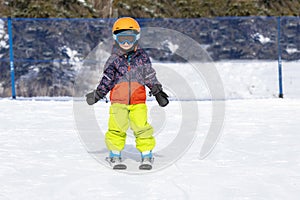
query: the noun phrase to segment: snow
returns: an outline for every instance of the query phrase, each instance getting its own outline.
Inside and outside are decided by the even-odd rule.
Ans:
[[[85,6],[87,5],[86,1],[84,0],[76,0],[81,3]]]
[[[271,42],[271,39],[267,37],[266,37],[259,33],[254,33],[256,34],[252,34],[252,38],[254,38],[254,39],[259,41],[260,43],[265,44]]]
[[[299,62],[283,62],[284,88],[285,99],[278,99],[277,63],[273,61],[223,61],[214,64],[223,85],[226,100],[210,101],[211,95],[207,85],[208,79],[203,74],[195,73],[195,65],[183,64],[153,63],[159,78],[172,98],[169,105],[164,108],[157,106],[157,102],[151,98],[147,102],[150,123],[154,126],[157,145],[154,151],[155,161],[152,172],[138,171],[139,155],[134,146],[134,138],[131,131],[128,131],[127,143],[123,155],[129,169],[121,172],[111,170],[104,160],[107,153],[103,140],[107,125],[109,104],[102,101],[93,106],[88,106],[81,98],[59,97],[18,98],[18,100],[0,99],[0,200],[13,200],[22,199],[26,200],[95,199],[205,199],[220,200],[243,199],[268,199],[277,200],[286,199],[297,200],[300,195],[300,147],[299,143],[300,95]],[[211,134],[215,134],[215,145],[206,157],[200,156],[202,151]],[[190,93],[181,90],[179,95],[176,90],[184,80],[189,80]],[[169,77],[175,73],[177,82],[169,86]],[[183,95],[193,93],[195,99],[183,99]],[[209,131],[220,125],[221,132]]]
[[[3,48],[7,48],[8,46],[6,42],[4,41],[0,41],[0,47]]]
[[[0,21],[0,48],[4,48],[7,49],[9,48],[8,41],[8,35],[5,30],[4,23],[5,23],[1,18]],[[4,55],[0,54],[0,58]]]
[[[85,0],[77,0],[77,2],[81,3],[83,6],[88,7],[94,11],[95,13],[96,11],[97,10],[93,7],[94,6],[90,4],[92,3],[90,3]]]
[[[179,63],[175,64],[165,63],[153,63],[153,66],[156,70],[159,78],[164,86],[168,82],[172,82],[172,88],[182,88],[182,81],[187,80],[190,87],[196,99],[212,99],[206,84],[207,77],[203,77],[202,73],[197,72],[196,68],[201,68],[206,65],[209,67],[215,68],[217,74],[212,74],[220,77],[223,86],[226,100],[227,99],[273,98],[278,96],[278,65],[277,61],[265,61],[253,60],[255,61],[239,60],[233,61],[227,60],[229,61],[223,61],[211,63],[201,63],[197,65]],[[300,77],[299,61],[288,62],[283,61],[282,65],[283,73],[283,88],[285,96],[291,98],[300,98],[300,79],[296,77]],[[186,89],[187,90],[181,92],[183,96],[177,96],[177,98],[184,99],[189,99],[193,98],[190,91]],[[169,76],[172,71],[178,72],[177,80],[172,80],[174,76]]]
[[[167,41],[166,42],[166,43],[171,52],[174,54],[179,47],[179,45],[175,44],[171,43],[173,42]]]
[[[4,22],[1,18],[0,20],[0,35],[1,37],[4,33]]]
[[[78,51],[74,50],[73,50],[70,48],[66,46],[62,46],[64,47],[60,47],[59,50],[66,54],[66,57],[67,55],[68,59],[66,59],[61,63],[65,64],[69,63],[74,65],[81,60],[80,59],[78,56]]]
[[[0,200],[27,199],[33,200],[38,199],[114,199],[118,198],[126,199],[233,199],[299,199],[300,171],[300,136],[298,132],[300,125],[296,119],[300,119],[300,100],[294,99],[234,100],[226,101],[226,116],[224,124],[222,137],[210,155],[204,160],[199,160],[199,153],[209,122],[211,102],[207,101],[197,101],[201,116],[199,120],[198,133],[192,145],[182,158],[165,169],[155,170],[155,165],[152,173],[141,173],[135,176],[129,173],[113,171],[94,159],[86,150],[79,137],[74,124],[72,101],[13,101],[4,98],[0,103],[0,163]],[[107,121],[105,116],[109,105],[103,102],[99,102],[95,109],[99,116],[101,125],[105,126]],[[159,136],[159,146],[168,143],[171,130],[167,130]],[[175,102],[171,102],[166,109],[172,116],[177,116],[177,111],[173,109]],[[156,106],[156,101],[149,101],[149,107]]]
[[[300,52],[300,50],[298,50],[295,46],[291,45],[293,46],[287,46],[286,51],[288,54],[292,54]]]

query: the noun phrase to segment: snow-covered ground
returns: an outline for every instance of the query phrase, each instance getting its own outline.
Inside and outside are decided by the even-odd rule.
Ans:
[[[278,97],[279,92],[278,61],[263,61],[235,60],[233,61],[223,61],[211,63],[198,63],[194,66],[191,64],[183,64],[153,63],[153,65],[156,70],[161,82],[170,82],[171,88],[182,87],[182,80],[185,80],[193,91],[196,99],[210,99],[209,88],[206,82],[208,78],[212,78],[217,79],[219,77],[222,82],[223,88],[224,86],[225,99],[240,99],[263,98],[271,98]],[[282,63],[283,85],[283,92],[285,97],[292,98],[300,98],[300,61],[293,61],[289,62],[285,61]],[[206,65],[209,68],[215,68],[217,74],[213,74],[214,77],[205,77],[202,72],[206,71],[201,69]],[[178,77],[176,77],[177,81],[172,80],[174,75],[173,76],[169,76],[172,69]],[[188,89],[185,94],[183,91],[184,98],[190,98],[190,92]],[[219,82],[215,81],[216,85]]]
[[[223,83],[226,101],[211,101],[207,100],[193,101],[173,101],[165,108],[158,107],[156,101],[147,101],[149,112],[149,120],[156,130],[157,145],[154,151],[155,159],[154,168],[150,173],[137,170],[139,157],[134,147],[134,137],[128,132],[127,144],[124,151],[125,161],[128,165],[128,170],[121,172],[111,170],[103,160],[107,154],[103,140],[107,125],[109,104],[102,101],[91,107],[80,101],[62,97],[54,99],[48,98],[10,100],[6,98],[0,100],[0,200],[64,200],[147,199],[215,199],[219,200],[246,199],[264,200],[299,199],[300,193],[300,146],[299,123],[300,115],[299,62],[283,63],[284,85],[285,99],[278,99],[277,62],[218,62],[214,64]],[[206,87],[206,79],[195,73],[186,65],[175,64],[171,66],[167,64],[155,64],[160,79],[165,85],[167,90],[176,97],[187,94],[180,90],[179,95],[175,90],[181,81],[189,80],[188,84],[197,99],[209,99],[209,92]],[[221,135],[214,148],[208,156],[202,159],[201,152],[209,134],[217,134],[209,131],[221,123],[223,124]],[[170,72],[179,77],[176,85],[168,85]],[[159,66],[164,66],[168,73],[161,73]],[[96,123],[96,131],[90,126],[90,122]],[[81,131],[85,124],[87,132]],[[192,132],[182,132],[191,128]],[[225,107],[225,116],[221,114]],[[178,156],[171,154],[177,152]]]
[[[204,116],[211,116],[211,101],[197,101],[200,115],[197,130],[197,135],[191,147],[182,158],[168,167],[161,170],[155,170],[151,173],[130,174],[117,172],[110,169],[94,159],[86,150],[80,139],[75,127],[72,101],[14,101],[3,98],[0,102],[0,199],[6,200],[65,199],[162,199],[235,199],[298,199],[300,195],[300,144],[299,125],[300,113],[300,99],[226,100],[226,113],[222,135],[217,145],[210,155],[203,160],[199,159],[200,150],[210,121]],[[173,130],[166,130],[157,136],[159,138],[158,147],[168,143]],[[108,105],[103,102],[99,102],[95,109],[99,116],[106,115]],[[174,109],[176,102],[171,102],[167,108],[167,112],[177,115]],[[107,120],[103,118],[98,122],[104,127]],[[155,101],[148,102],[150,109],[156,105]]]

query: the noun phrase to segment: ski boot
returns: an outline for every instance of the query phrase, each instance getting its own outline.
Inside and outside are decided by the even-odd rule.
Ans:
[[[154,160],[153,156],[152,155],[152,151],[144,151],[146,152],[142,152],[141,155],[141,163],[139,167],[140,170],[151,170],[152,168],[152,164]]]
[[[128,167],[123,163],[122,164],[121,153],[120,151],[110,151],[109,155],[110,156],[106,158],[106,161],[108,161],[111,167],[115,170],[124,170]]]

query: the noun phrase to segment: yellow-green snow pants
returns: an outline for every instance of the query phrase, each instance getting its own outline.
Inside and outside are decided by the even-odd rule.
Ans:
[[[136,147],[140,152],[152,150],[155,145],[155,139],[153,136],[153,128],[147,121],[147,108],[146,104],[139,104],[129,105],[117,103],[113,103],[110,107],[110,112],[109,110],[110,115],[108,125],[108,130],[105,136],[105,141],[106,145],[109,150],[116,150],[120,151],[124,148],[126,140],[126,132],[130,126],[133,131],[136,138],[135,143],[136,141]]]

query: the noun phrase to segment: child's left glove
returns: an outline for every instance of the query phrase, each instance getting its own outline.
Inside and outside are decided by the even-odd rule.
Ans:
[[[97,90],[93,90],[93,91],[85,95],[86,97],[86,103],[87,101],[88,105],[92,105],[99,101],[99,100],[104,98],[104,96],[101,92]]]
[[[168,96],[164,91],[161,91],[155,95],[155,97],[158,103],[161,107],[165,107],[169,103]]]
[[[168,96],[163,90],[161,85],[154,85],[151,91],[151,94],[155,96],[156,100],[161,107],[165,107],[169,103]]]

